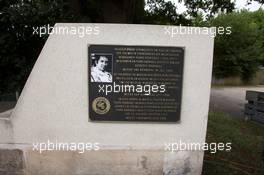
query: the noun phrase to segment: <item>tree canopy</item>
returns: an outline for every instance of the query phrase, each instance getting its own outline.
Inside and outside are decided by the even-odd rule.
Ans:
[[[215,76],[220,78],[237,75],[242,77],[245,82],[251,81],[250,80],[261,65],[263,65],[264,56],[263,52],[264,48],[264,10],[259,10],[255,12],[251,12],[245,11],[237,12],[225,15],[221,15],[211,21],[210,24],[212,26],[221,26],[225,27],[229,26],[232,27],[232,33],[229,35],[218,35],[215,40],[214,57],[214,67],[213,71]]]
[[[185,13],[180,13],[175,3],[165,0],[66,0],[1,0],[0,3],[0,71],[0,93],[18,91],[22,90],[25,82],[48,36],[48,35],[41,37],[32,34],[33,28],[44,26],[48,24],[52,26],[57,22],[92,22],[103,23],[107,22],[122,23],[135,23],[158,24],[179,25],[206,26],[232,26],[232,35],[228,36],[223,35],[216,38],[215,51],[214,74],[219,77],[223,77],[236,74],[242,75],[245,80],[250,78],[254,73],[257,67],[264,62],[262,53],[264,37],[263,9],[256,12],[234,12],[235,8],[233,1],[227,0],[178,0],[178,2],[183,2],[187,9]],[[263,0],[256,1],[263,4]],[[253,1],[249,0],[249,3]]]

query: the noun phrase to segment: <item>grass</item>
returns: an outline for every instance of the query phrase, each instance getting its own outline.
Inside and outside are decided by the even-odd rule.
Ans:
[[[224,151],[218,151],[217,153],[213,154],[209,152],[205,152],[203,171],[203,175],[223,175],[264,175],[264,125],[253,122],[246,122],[230,116],[228,114],[216,112],[210,112],[209,114],[207,134],[206,143],[217,143],[221,142],[225,143],[232,142],[232,148],[230,152]]]

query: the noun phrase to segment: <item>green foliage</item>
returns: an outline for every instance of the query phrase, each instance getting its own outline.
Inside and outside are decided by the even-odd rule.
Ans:
[[[230,14],[221,15],[210,22],[211,26],[216,26],[231,27],[232,34],[228,35],[219,35],[215,38],[214,61],[214,67],[213,72],[216,77],[220,78],[237,75],[242,77],[245,82],[249,82],[257,70],[263,60],[263,49],[264,51],[263,38],[264,12],[261,10],[254,12],[249,12],[245,11],[237,12]]]
[[[248,4],[250,4],[254,1],[260,3],[262,6],[264,4],[264,0],[248,0],[248,2],[247,0]]]
[[[186,18],[186,14],[181,14],[177,13],[177,8],[175,4],[170,1],[160,0],[148,0],[147,3],[148,8],[150,8],[146,11],[146,15],[145,17],[146,21],[143,21],[146,23],[157,24],[161,24],[180,25],[178,24],[186,25],[191,23],[191,21]]]
[[[46,26],[52,26],[56,23],[61,22],[111,22],[109,21],[105,21],[105,17],[110,17],[106,16],[113,11],[108,7],[110,1],[87,0],[9,0],[0,0],[0,48],[1,46],[0,55],[0,94],[17,91],[21,91],[28,76],[48,36],[48,35],[41,37],[37,35],[33,35],[34,28]],[[130,2],[122,0],[118,7],[130,8],[129,4],[134,8],[130,9],[121,9],[120,12],[122,12],[126,15],[127,11],[131,12],[129,20],[136,23],[140,23],[144,14],[144,7],[145,3],[144,0],[135,0]],[[107,12],[103,13],[104,10],[108,10]]]
[[[40,27],[48,24],[53,25],[57,20],[62,22],[66,19],[72,19],[71,15],[65,12],[66,6],[63,0],[37,0],[33,1],[27,0],[22,1],[20,0],[2,0],[0,8],[0,49],[0,93],[5,92],[12,92],[21,90],[32,68],[34,63],[44,44],[47,36],[41,38],[37,35],[33,35],[33,27]]]
[[[228,13],[232,12],[235,8],[235,3],[230,1],[231,0],[178,0],[179,3],[184,2],[184,4],[187,8],[187,12],[183,13],[178,13],[177,7],[174,3],[170,1],[160,0],[147,0],[147,7],[150,9],[147,9],[146,14],[146,21],[147,23],[158,24],[187,25],[192,25],[194,21],[196,25],[197,24],[199,23],[196,22],[204,22],[204,16],[208,19],[213,17],[220,12],[223,13]]]
[[[205,14],[206,14],[206,18],[208,19],[213,17],[220,12],[223,13],[228,13],[232,12],[235,8],[235,2],[233,2],[230,0],[179,0],[179,2],[184,2],[184,3],[188,10],[187,9],[187,14],[194,18],[196,18],[201,12]]]

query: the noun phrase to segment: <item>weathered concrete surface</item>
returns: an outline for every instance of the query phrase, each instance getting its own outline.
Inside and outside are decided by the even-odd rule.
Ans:
[[[9,119],[12,113],[13,109],[10,109],[6,111],[0,113],[0,119]]]
[[[202,143],[205,139],[210,90],[211,73],[212,69],[213,43],[213,38],[208,35],[196,34],[184,35],[166,35],[165,26],[153,25],[129,25],[107,24],[57,24],[56,27],[97,27],[100,32],[98,35],[85,35],[82,39],[77,35],[50,35],[32,71],[14,110],[11,117],[13,125],[15,142],[24,143],[31,143],[35,141],[57,140],[69,142],[73,141],[78,142],[98,142],[103,145],[110,145],[119,146],[128,145],[132,147],[140,146],[147,148],[150,146],[157,146],[162,147],[165,142],[182,140],[184,142],[195,142]],[[89,44],[143,45],[176,46],[185,46],[185,52],[182,100],[181,121],[177,124],[171,124],[161,123],[157,124],[143,123],[128,123],[111,122],[103,123],[88,121],[88,76],[87,72],[88,58],[87,50]]]
[[[0,175],[47,175],[51,174],[62,175],[137,175],[192,175],[201,173],[200,161],[203,159],[203,151],[189,151],[167,152],[163,150],[111,150],[89,151],[82,153],[71,151],[45,151],[41,153],[28,148],[24,149],[0,149]]]
[[[7,143],[11,143],[13,140],[13,127],[12,123],[11,116],[13,109],[0,113],[0,144],[2,144]],[[0,145],[0,149],[1,149],[1,145]]]
[[[4,144],[13,142],[13,129],[12,120],[11,122],[10,118],[0,118],[0,150],[1,148],[1,144]]]
[[[29,150],[25,152],[27,166],[26,171],[26,175],[46,175],[48,174],[65,175],[138,175],[190,175],[200,173],[200,165],[198,162],[203,158],[203,153],[198,151],[194,152],[183,151],[171,153],[160,150],[106,150],[86,152],[82,154],[75,152],[57,151],[40,153]]]
[[[14,149],[16,150],[0,149],[0,175],[25,175],[24,171],[24,167],[23,152],[22,150]]]

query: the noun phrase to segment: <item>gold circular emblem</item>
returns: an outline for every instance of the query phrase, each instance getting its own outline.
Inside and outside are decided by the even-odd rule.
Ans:
[[[97,98],[93,100],[92,105],[92,109],[98,114],[105,114],[109,111],[111,106],[109,100],[104,97],[97,97]]]

